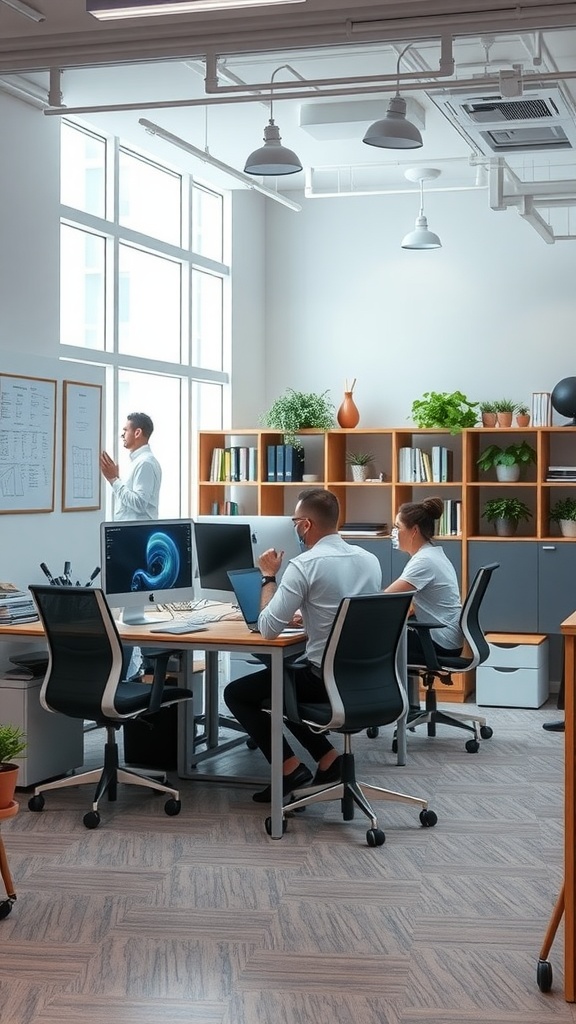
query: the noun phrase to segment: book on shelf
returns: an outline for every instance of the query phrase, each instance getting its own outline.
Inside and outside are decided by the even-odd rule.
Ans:
[[[267,472],[266,476],[267,482],[276,482],[277,478],[276,473],[276,452],[277,450],[276,445],[267,445]]]
[[[304,453],[303,449],[294,447],[293,445],[284,445],[284,478],[285,482],[301,482],[305,470]]]
[[[285,479],[285,470],[284,466],[285,454],[285,444],[278,444],[276,447],[276,465],[275,480],[282,483]]]
[[[379,536],[385,535],[388,532],[387,523],[365,522],[347,522],[340,527],[339,532],[341,536],[360,536],[364,535]]]
[[[547,392],[536,392],[532,394],[531,413],[531,423],[534,427],[551,425],[552,421],[552,416],[551,393]]]

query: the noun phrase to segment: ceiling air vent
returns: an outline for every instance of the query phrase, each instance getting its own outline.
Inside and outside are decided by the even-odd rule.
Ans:
[[[576,119],[556,84],[543,89],[527,85],[522,97],[506,98],[497,92],[489,93],[467,90],[447,90],[439,94],[431,94],[430,98],[452,123],[456,125],[478,150],[487,155],[540,151],[576,150]]]

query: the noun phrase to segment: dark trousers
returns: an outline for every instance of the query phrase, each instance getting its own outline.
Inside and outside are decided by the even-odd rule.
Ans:
[[[261,671],[228,683],[223,695],[227,706],[233,715],[261,750],[267,760],[271,763],[271,732],[270,713],[263,709],[270,708],[271,698],[271,669],[265,668]],[[306,726],[286,721],[286,726],[296,739],[311,755],[316,762],[333,748],[325,734],[314,733]],[[321,680],[308,669],[303,669],[298,673],[297,688],[298,698],[311,702],[326,702],[327,698],[325,689]],[[283,742],[283,762],[295,755],[285,736]]]

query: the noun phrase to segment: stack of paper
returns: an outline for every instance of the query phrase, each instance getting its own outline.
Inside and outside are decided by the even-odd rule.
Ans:
[[[0,625],[6,625],[14,623],[35,621],[38,620],[38,615],[30,594],[14,589],[0,589]]]

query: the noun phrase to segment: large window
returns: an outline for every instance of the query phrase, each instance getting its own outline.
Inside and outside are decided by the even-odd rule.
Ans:
[[[222,428],[228,386],[226,300],[230,269],[223,261],[229,224],[226,197],[187,176],[83,127],[63,121],[61,151],[61,335],[62,357],[106,366],[106,447],[125,471],[126,461],[119,435],[128,412],[148,412],[156,426],[150,443],[163,468],[160,500],[160,516],[188,516],[192,511],[196,429]]]

